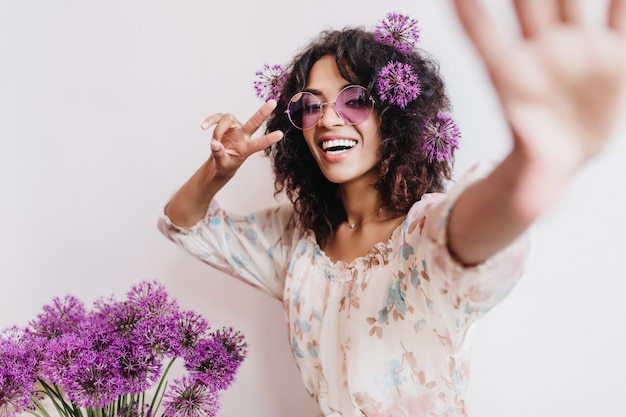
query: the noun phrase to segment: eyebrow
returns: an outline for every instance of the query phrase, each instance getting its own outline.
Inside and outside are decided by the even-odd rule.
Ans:
[[[301,92],[306,92],[310,93],[314,95],[322,95],[322,92],[320,90],[308,88],[304,88],[306,89],[301,90]]]
[[[316,96],[320,96],[323,95],[322,91],[312,88],[306,88],[301,91],[302,92],[307,92],[312,94]],[[341,91],[347,87],[349,86],[356,85],[358,84],[351,83],[347,83],[341,87],[339,91]]]

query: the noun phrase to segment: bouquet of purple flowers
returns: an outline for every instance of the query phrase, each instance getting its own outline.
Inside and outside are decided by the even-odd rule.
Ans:
[[[62,417],[184,417],[189,416],[214,417],[219,407],[219,393],[230,386],[246,353],[247,345],[241,333],[228,327],[212,331],[206,319],[191,311],[182,310],[175,300],[170,299],[164,287],[157,282],[144,282],[132,287],[124,301],[101,299],[88,311],[82,302],[70,295],[55,299],[25,328],[12,327],[0,333],[0,417],[26,412],[41,417],[50,417],[49,409],[55,410]],[[181,358],[186,373],[168,386],[166,377],[176,358]]]

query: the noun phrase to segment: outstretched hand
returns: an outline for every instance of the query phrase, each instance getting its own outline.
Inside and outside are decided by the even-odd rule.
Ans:
[[[603,148],[617,121],[623,98],[626,81],[626,0],[611,0],[606,22],[599,27],[585,25],[581,2],[577,0],[513,0],[522,35],[513,39],[500,31],[477,0],[454,0],[458,15],[468,34],[485,64],[504,109],[513,133],[516,150],[533,162],[541,161],[564,173],[570,173]]]
[[[256,138],[251,137],[262,125],[277,105],[275,101],[271,100],[262,105],[246,123],[242,124],[231,114],[218,113],[205,118],[200,127],[205,130],[214,127],[211,145],[212,156],[215,162],[215,168],[218,174],[225,178],[231,178],[247,157],[266,148],[279,141],[283,135],[279,130]]]
[[[495,25],[477,0],[454,0],[458,16],[483,60],[500,100],[513,136],[513,149],[486,177],[470,186],[460,195],[450,216],[448,228],[448,244],[451,251],[465,264],[478,264],[498,253],[516,239],[547,209],[552,206],[575,172],[588,160],[605,147],[622,109],[626,79],[626,0],[610,0],[607,20],[597,28],[585,23],[580,0],[513,0],[521,32],[520,36],[510,36]]]

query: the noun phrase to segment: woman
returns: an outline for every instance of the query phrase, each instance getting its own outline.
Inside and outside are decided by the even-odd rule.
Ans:
[[[449,131],[448,102],[435,65],[414,48],[381,39],[377,34],[354,28],[324,33],[292,61],[285,86],[275,100],[269,100],[244,124],[231,114],[215,114],[203,121],[203,129],[213,128],[210,157],[169,202],[159,226],[164,234],[210,265],[266,291],[283,301],[291,347],[307,391],[317,400],[324,416],[464,416],[470,324],[505,297],[521,274],[526,246],[523,233],[555,200],[560,190],[583,164],[603,148],[615,121],[626,78],[626,0],[611,0],[607,27],[592,31],[585,27],[578,1],[515,0],[522,38],[510,41],[500,34],[475,0],[455,0],[458,15],[482,57],[500,97],[514,140],[511,152],[485,177],[471,173],[446,193],[442,192],[450,175],[455,135]],[[245,216],[224,213],[214,198],[250,154],[263,150],[272,157],[278,192],[284,190],[293,204]],[[436,152],[430,145],[433,134],[448,135],[448,151]],[[267,133],[255,139],[251,137],[267,119]]]

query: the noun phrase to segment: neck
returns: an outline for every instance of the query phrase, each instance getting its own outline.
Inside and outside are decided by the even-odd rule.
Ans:
[[[342,187],[342,200],[344,208],[346,212],[347,222],[351,229],[357,228],[364,223],[378,220],[385,217],[385,211],[382,207],[382,201],[379,192],[374,189],[371,185],[364,187]]]
[[[378,220],[384,218],[383,214],[384,210],[381,206],[369,214],[365,216],[357,222],[352,222],[349,216],[347,221],[349,228],[353,230],[359,227],[365,223]]]

